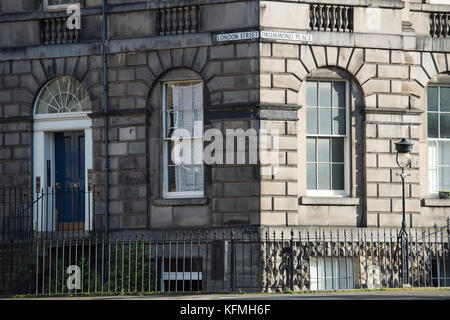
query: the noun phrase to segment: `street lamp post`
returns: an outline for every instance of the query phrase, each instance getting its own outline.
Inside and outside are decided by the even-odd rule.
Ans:
[[[406,228],[405,197],[405,179],[409,174],[405,174],[405,168],[410,165],[411,161],[411,152],[413,144],[406,139],[407,138],[402,138],[400,142],[395,143],[397,153],[396,160],[398,165],[403,171],[399,174],[402,181],[402,225],[401,230],[398,236],[398,239],[401,243],[401,262],[402,278],[401,276],[403,286],[408,286],[408,271],[407,248],[408,244]]]

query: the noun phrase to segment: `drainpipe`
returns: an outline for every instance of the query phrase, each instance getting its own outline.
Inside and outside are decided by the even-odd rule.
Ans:
[[[105,150],[105,203],[104,226],[104,231],[106,235],[109,231],[109,150],[108,143],[109,139],[108,130],[108,98],[109,94],[108,81],[108,54],[107,56],[108,48],[107,23],[107,16],[106,12],[107,0],[103,0],[103,6],[102,10],[103,20],[103,32],[102,41],[103,45],[104,75],[104,81],[103,85],[104,89],[104,95],[103,99],[104,105],[104,128]]]

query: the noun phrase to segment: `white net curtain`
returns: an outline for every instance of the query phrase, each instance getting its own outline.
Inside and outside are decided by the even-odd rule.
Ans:
[[[178,129],[183,129],[189,132],[191,151],[191,161],[186,164],[176,165],[169,159],[168,174],[168,186],[169,192],[197,192],[203,190],[203,166],[202,162],[203,146],[203,105],[202,92],[203,86],[202,82],[177,82],[167,84],[166,127],[166,141],[168,144],[168,152],[169,158],[175,141],[172,136],[173,130]]]

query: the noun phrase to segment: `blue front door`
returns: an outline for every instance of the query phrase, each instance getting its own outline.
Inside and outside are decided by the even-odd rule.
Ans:
[[[85,144],[84,132],[60,132],[54,134],[55,148],[55,207],[57,215],[56,218],[58,230],[79,230],[84,228],[85,214]]]

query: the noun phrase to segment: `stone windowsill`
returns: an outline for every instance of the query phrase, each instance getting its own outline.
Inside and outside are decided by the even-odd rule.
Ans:
[[[450,199],[429,198],[424,198],[426,199],[422,199],[422,206],[425,207],[450,207]]]
[[[319,205],[340,206],[355,206],[359,205],[359,198],[347,197],[300,197],[299,200],[299,205]]]
[[[154,201],[153,200],[153,205],[158,206],[189,206],[200,205],[204,205],[208,204],[208,199],[206,198],[184,198],[180,199],[158,199]]]

